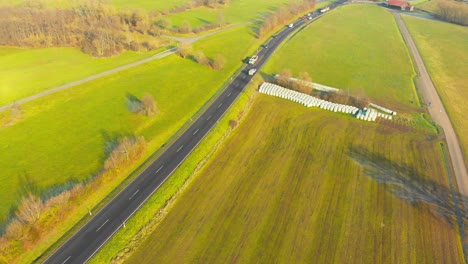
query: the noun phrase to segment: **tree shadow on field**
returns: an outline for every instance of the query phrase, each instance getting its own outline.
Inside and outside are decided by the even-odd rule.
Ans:
[[[365,149],[360,147],[353,147],[349,150],[348,155],[363,168],[365,174],[378,183],[386,185],[388,190],[394,195],[415,207],[427,209],[436,216],[439,215],[448,222],[452,224],[458,220],[460,226],[464,226],[464,222],[468,219],[462,205],[468,203],[468,198],[458,193],[454,192],[449,188],[430,180],[424,175],[418,175],[414,168],[407,165],[398,164],[378,154],[372,153]]]
[[[119,139],[124,138],[122,137],[127,136],[123,133],[119,132],[108,132],[110,131],[101,130],[101,134],[104,140],[104,152],[105,156],[103,162],[107,157],[115,148],[118,144]]]
[[[142,101],[138,98],[132,94],[128,93],[126,95],[126,100],[127,108],[130,112],[134,113],[138,113],[139,110],[140,112],[142,105]]]

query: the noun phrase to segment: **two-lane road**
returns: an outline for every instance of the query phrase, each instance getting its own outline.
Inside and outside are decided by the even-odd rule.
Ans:
[[[309,20],[295,20],[293,29],[286,27],[267,43],[268,47],[261,49],[258,53],[259,59],[255,65],[247,65],[238,75],[234,76],[232,82],[185,132],[174,142],[133,181],[118,194],[73,236],[48,258],[44,263],[85,263],[104,245],[109,238],[122,227],[125,223],[174,171],[202,140],[223,115],[243,90],[252,78],[247,72],[252,68],[260,69],[276,48],[294,31]],[[315,11],[312,16],[317,17],[320,13]]]

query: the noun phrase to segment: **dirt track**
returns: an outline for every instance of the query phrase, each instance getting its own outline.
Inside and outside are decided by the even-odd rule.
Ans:
[[[430,105],[428,108],[429,113],[434,121],[444,130],[448,147],[460,194],[468,197],[468,176],[463,154],[460,143],[448,115],[427,71],[419,52],[410,34],[399,14],[393,12],[402,35],[412,55],[418,76],[419,89],[423,96],[425,102]]]

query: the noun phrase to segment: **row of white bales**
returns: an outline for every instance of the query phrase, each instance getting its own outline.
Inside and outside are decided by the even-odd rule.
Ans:
[[[312,96],[288,89],[287,89],[275,84],[265,82],[260,86],[259,91],[261,93],[271,95],[283,98],[302,104],[307,107],[312,107],[312,106],[331,111],[335,112],[339,112],[346,113],[354,115],[359,119],[370,121],[375,121],[377,117],[392,119],[392,116],[375,111],[371,109],[364,108],[362,110],[354,106],[339,104],[326,101]]]

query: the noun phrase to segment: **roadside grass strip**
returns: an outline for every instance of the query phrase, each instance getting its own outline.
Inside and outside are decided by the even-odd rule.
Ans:
[[[344,113],[352,115],[359,119],[367,121],[376,121],[377,118],[381,118],[385,119],[392,120],[392,116],[397,113],[390,110],[383,108],[384,109],[392,112],[392,115],[388,114],[382,113],[369,108],[365,108],[361,109],[357,107],[349,105],[334,103],[309,95],[288,89],[275,84],[265,82],[259,87],[259,92],[265,94],[274,96],[293,101],[297,103],[301,104],[307,107],[317,107],[322,109],[331,111],[336,112]],[[383,109],[377,108],[381,111]]]

